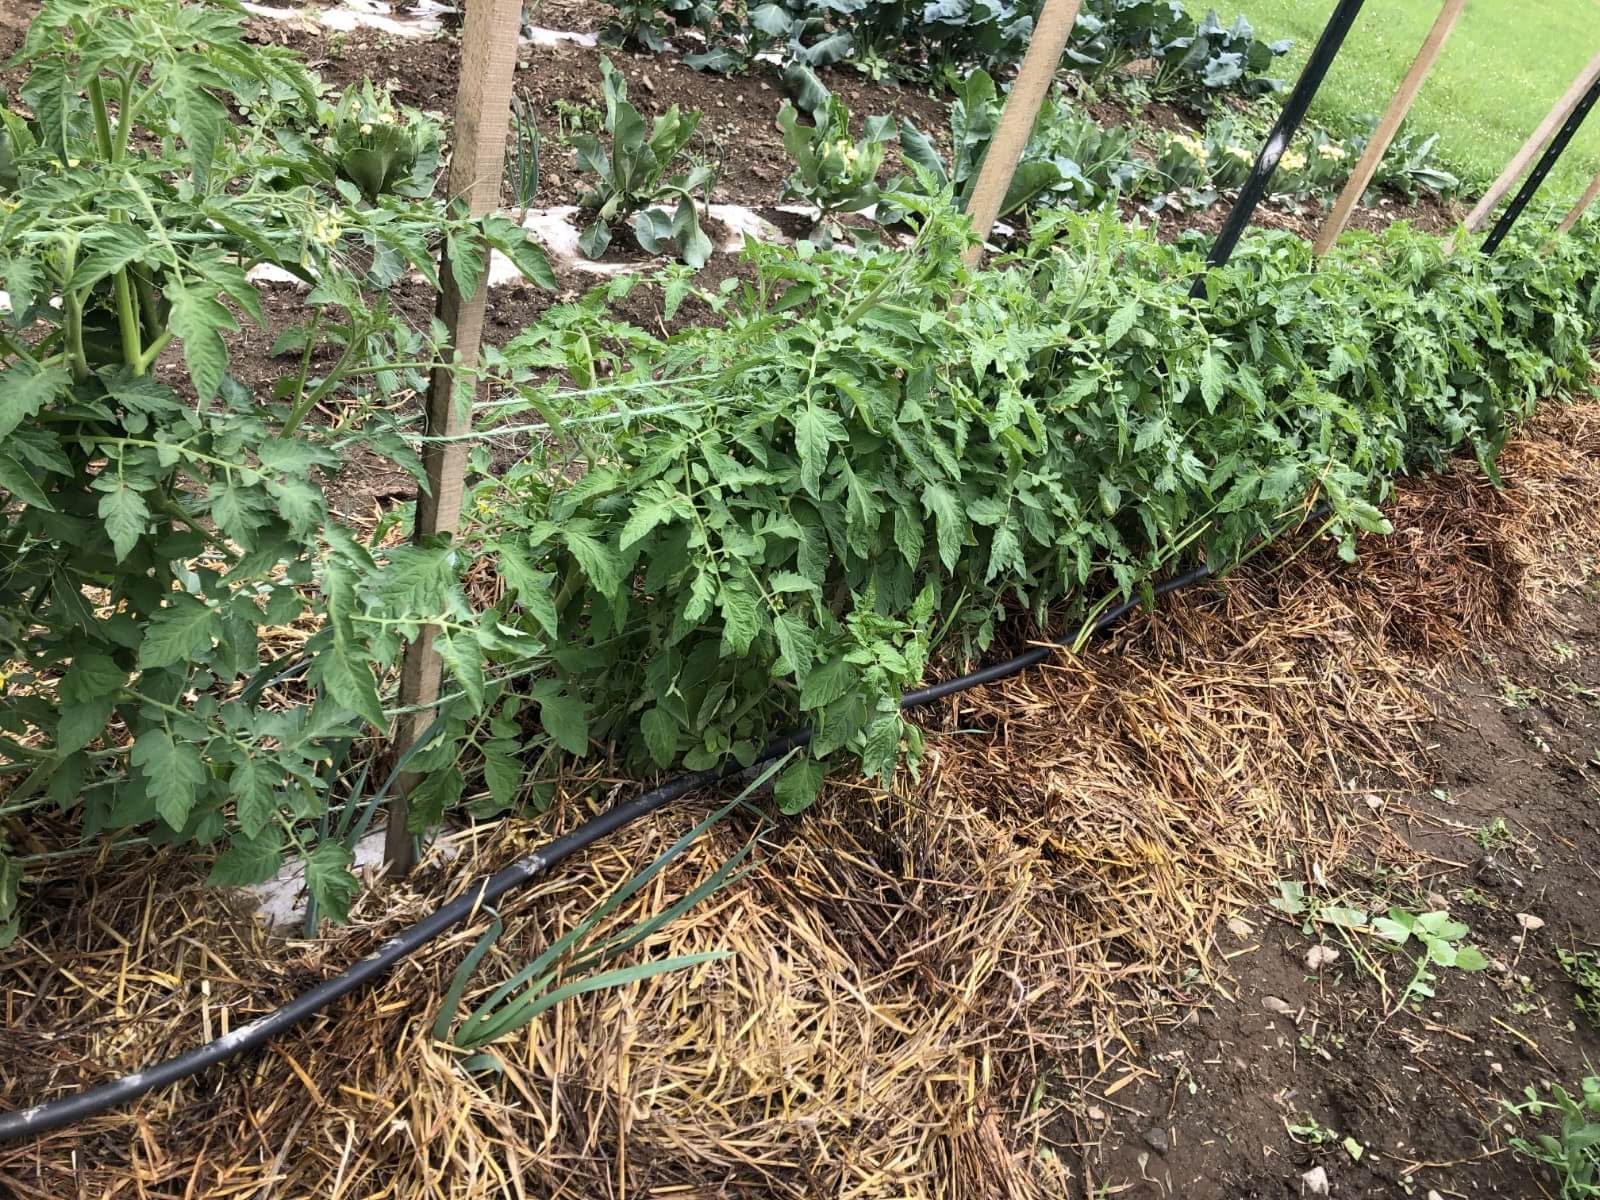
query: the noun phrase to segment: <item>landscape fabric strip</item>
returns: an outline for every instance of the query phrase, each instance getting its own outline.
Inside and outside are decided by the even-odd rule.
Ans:
[[[1482,246],[1482,252],[1487,255],[1495,252],[1513,227],[1600,98],[1600,76],[1597,76],[1570,114],[1541,157],[1538,163],[1505,211]]]
[[[1364,0],[1340,0],[1323,31],[1243,185],[1207,257],[1207,268],[1226,265],[1267,188],[1279,162],[1298,130],[1313,100],[1363,5]],[[1206,278],[1203,272],[1192,284],[1191,297],[1198,299],[1205,294]]]
[[[748,767],[731,760],[703,771],[684,774],[613,807],[476,883],[339,974],[325,980],[268,1015],[152,1067],[38,1106],[0,1114],[0,1143],[45,1134],[88,1119],[128,1103],[157,1088],[185,1079],[247,1050],[258,1049],[299,1022],[372,981],[446,931],[575,854],[649,814],[692,793],[808,745],[813,732],[804,727],[770,740]],[[904,694],[901,709],[918,708],[955,694],[1013,677],[1048,660],[1060,649],[1077,643],[1082,632],[1037,645],[1007,660]],[[1152,600],[1212,578],[1213,568],[1204,564],[1154,585]],[[1116,604],[1089,624],[1087,635],[1100,635],[1144,602],[1136,596]],[[1305,520],[1313,522],[1324,508],[1317,508]]]

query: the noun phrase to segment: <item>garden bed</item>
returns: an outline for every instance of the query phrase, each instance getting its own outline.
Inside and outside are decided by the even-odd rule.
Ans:
[[[1496,493],[1469,465],[1401,490],[1393,539],[1368,539],[1355,569],[1318,544],[1270,555],[1045,671],[951,701],[923,721],[932,747],[924,777],[885,794],[840,782],[805,818],[761,835],[754,869],[719,899],[660,934],[657,953],[730,948],[727,962],[578,999],[552,1012],[539,1037],[501,1047],[502,1073],[470,1075],[427,1031],[476,925],[426,949],[381,986],[332,1008],[261,1054],[42,1141],[0,1149],[0,1179],[22,1198],[131,1185],[154,1195],[223,1195],[268,1185],[301,1195],[433,1189],[444,1197],[671,1192],[730,1196],[1291,1198],[1320,1167],[1336,1196],[1539,1195],[1543,1176],[1505,1146],[1531,1125],[1499,1113],[1525,1086],[1575,1082],[1600,1051],[1554,952],[1595,946],[1596,768],[1584,760],[1600,746],[1600,537],[1591,500],[1600,474],[1600,409],[1551,407],[1505,454],[1506,491]],[[409,884],[378,886],[319,940],[279,939],[218,904],[184,854],[107,860],[30,897],[30,933],[0,960],[10,984],[0,1060],[5,1097],[39,1100],[132,1068],[244,1023],[370,950],[480,870],[504,863],[625,781],[576,778],[544,821],[448,835],[459,861],[430,856]],[[1440,896],[1499,970],[1442,973],[1434,999],[1397,1013],[1328,926],[1311,937],[1267,902],[1287,880],[1317,896],[1425,907]],[[566,929],[690,824],[695,804],[664,812],[509,900],[499,954],[512,964]],[[662,881],[669,894],[693,886],[756,830],[739,818],[719,828]],[[1317,972],[1304,964],[1317,943],[1342,950]]]
[[[1599,320],[1590,224],[1551,251],[1522,234],[1491,260],[1398,227],[1316,261],[1297,237],[1254,236],[1191,297],[1204,245],[1250,159],[1274,55],[1243,23],[1207,35],[1261,57],[1232,92],[1143,105],[1137,132],[1098,127],[1119,105],[1077,92],[1047,108],[1025,164],[1041,198],[1096,197],[1091,216],[1022,204],[1001,270],[966,271],[967,224],[949,209],[1000,106],[987,74],[947,76],[960,98],[797,62],[815,46],[754,53],[784,18],[774,7],[735,37],[748,74],[702,75],[678,60],[711,26],[650,57],[592,46],[608,6],[546,7],[523,55],[508,218],[445,207],[439,163],[460,67],[447,13],[351,0],[336,10],[249,4],[245,47],[227,19],[149,10],[158,32],[131,58],[114,22],[43,31],[32,101],[68,120],[2,126],[6,309],[0,462],[13,561],[0,584],[6,699],[0,829],[1,1104],[43,1103],[245,1026],[365,957],[465,885],[667,772],[749,767],[774,729],[809,729],[771,788],[692,839],[684,803],[567,860],[524,859],[531,880],[451,932],[261,1052],[32,1143],[0,1147],[0,1182],[25,1195],[132,1185],[151,1194],[684,1194],[968,1197],[1529,1191],[1538,1172],[1512,1144],[1540,1115],[1501,1113],[1522,1086],[1576,1085],[1596,1046],[1554,964],[1592,946],[1593,782],[1600,409],[1534,403],[1586,384]],[[418,396],[440,353],[435,266],[451,281],[492,287],[461,528],[407,538],[422,473]],[[1106,640],[903,718],[910,690],[1093,622],[1097,595],[1134,611]],[[402,771],[425,863],[406,881],[376,878],[371,818]],[[1159,63],[1130,52],[1121,96],[1231,86],[1164,49]],[[309,887],[303,937],[264,932],[243,888],[277,877]],[[1282,177],[1323,197],[1362,136],[1318,131]],[[906,78],[990,52],[931,20],[906,32]],[[412,705],[399,662],[427,628],[447,695]],[[1387,198],[1356,223],[1448,229],[1457,208]],[[616,220],[575,255],[578,162]],[[1142,609],[1136,600],[1195,560],[1236,574]],[[1278,200],[1256,223],[1309,235],[1321,208]],[[804,242],[810,205],[831,216],[841,249]],[[1391,180],[1438,178],[1425,139]],[[800,126],[783,98],[833,86]],[[319,96],[286,47],[343,90]],[[1440,1121],[1437,1079],[1472,1120]]]

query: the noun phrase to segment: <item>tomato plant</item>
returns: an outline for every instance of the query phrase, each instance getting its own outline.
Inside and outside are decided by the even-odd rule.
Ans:
[[[542,447],[503,480],[482,483],[473,543],[498,564],[524,627],[549,640],[557,672],[588,707],[594,736],[623,750],[637,767],[706,766],[729,754],[747,761],[771,731],[810,722],[815,760],[854,761],[883,777],[919,742],[899,718],[899,701],[940,641],[951,664],[975,657],[1011,622],[1027,628],[1084,618],[1099,594],[1133,595],[1189,553],[1223,565],[1325,500],[1331,533],[1352,556],[1357,533],[1387,530],[1380,508],[1396,476],[1468,448],[1486,464],[1539,394],[1586,379],[1599,306],[1592,232],[1548,257],[1445,255],[1438,240],[1397,225],[1379,238],[1355,239],[1328,270],[1297,237],[1265,234],[1207,279],[1207,300],[1187,297],[1200,258],[1104,216],[1042,215],[1026,246],[998,269],[969,273],[959,265],[967,234],[945,199],[898,196],[920,226],[916,245],[899,252],[755,248],[756,279],[731,297],[709,295],[723,322],[659,339],[610,316],[604,291],[555,311],[505,349],[526,384],[530,407],[553,421]],[[822,777],[815,761],[793,768],[781,796],[801,807]]]
[[[440,354],[432,333],[413,329],[391,305],[388,293],[411,270],[436,283],[436,249],[447,245],[450,271],[470,291],[496,244],[536,279],[553,282],[542,256],[508,220],[466,221],[432,199],[437,129],[367,89],[332,103],[287,51],[243,44],[237,9],[169,0],[45,0],[19,56],[27,115],[7,104],[0,190],[0,274],[8,299],[0,330],[0,650],[7,662],[0,749],[26,772],[0,805],[2,815],[46,804],[74,813],[85,835],[143,827],[151,840],[224,845],[214,877],[242,883],[272,875],[288,852],[310,855],[308,878],[324,912],[340,916],[352,890],[347,847],[311,832],[327,803],[329,749],[389,722],[378,685],[406,637],[437,621],[461,688],[479,696],[482,658],[538,649],[465,603],[456,554],[445,544],[378,550],[336,519],[323,491],[358,447],[420,472],[389,402],[401,389],[420,389]],[[305,318],[277,338],[286,366],[278,382],[258,392],[230,374],[230,338],[242,322],[266,323],[253,268],[267,265],[305,284]],[[22,865],[0,849],[0,927],[9,927]],[[266,628],[306,630],[283,656],[261,644]],[[343,420],[314,415],[333,403],[348,407]]]

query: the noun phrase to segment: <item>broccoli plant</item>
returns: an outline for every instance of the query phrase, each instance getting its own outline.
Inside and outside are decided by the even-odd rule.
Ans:
[[[893,120],[885,115],[866,118],[864,136],[858,140],[850,139],[850,113],[839,97],[830,95],[826,105],[818,110],[814,126],[801,125],[795,106],[785,101],[778,118],[785,145],[797,166],[782,190],[784,199],[799,198],[817,207],[818,218],[809,240],[828,246],[843,233],[837,215],[871,208],[879,199],[877,176],[887,143],[893,135]]]
[[[596,134],[582,133],[572,139],[580,170],[597,178],[597,184],[579,196],[579,205],[595,216],[580,238],[580,247],[591,259],[602,255],[611,242],[615,225],[630,219],[639,245],[653,254],[673,248],[691,267],[698,268],[708,260],[713,246],[701,226],[695,193],[707,194],[714,180],[712,169],[703,164],[687,165],[686,148],[701,121],[699,112],[683,113],[675,104],[656,119],[647,132],[643,117],[627,99],[627,83],[608,58],[601,59],[605,113],[603,131],[610,143],[609,151]],[[681,163],[688,167],[681,174],[670,173]]]
[[[1051,97],[1042,107],[998,214],[1005,217],[1029,206],[1045,204],[1082,209],[1098,205],[1129,187],[1139,175],[1140,168],[1130,154],[1134,133],[1126,129],[1103,129],[1091,119],[1073,111],[1057,97]],[[929,186],[952,189],[963,210],[981,164],[998,127],[1003,102],[997,86],[986,71],[978,70],[953,84],[957,96],[950,109],[952,157],[947,165],[931,139],[907,119],[900,123],[901,154],[921,172],[918,182],[896,179],[891,190],[915,190]]]

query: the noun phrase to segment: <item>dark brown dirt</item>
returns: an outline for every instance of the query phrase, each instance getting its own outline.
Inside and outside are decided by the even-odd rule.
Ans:
[[[1372,795],[1367,802],[1403,816],[1410,847],[1375,855],[1318,891],[1376,911],[1395,903],[1415,913],[1445,905],[1492,962],[1483,974],[1441,970],[1434,997],[1407,1007],[1395,1004],[1411,968],[1365,935],[1350,938],[1386,972],[1388,995],[1331,926],[1308,938],[1300,922],[1265,906],[1240,914],[1223,993],[1207,993],[1168,1031],[1139,1043],[1137,1061],[1147,1070],[1114,1095],[1090,1101],[1081,1140],[1089,1183],[1128,1198],[1180,1196],[1188,1200],[1278,1200],[1315,1194],[1302,1176],[1321,1168],[1335,1197],[1460,1196],[1533,1197],[1555,1194],[1546,1172],[1507,1151],[1508,1138],[1529,1129],[1503,1109],[1527,1087],[1559,1083],[1570,1090],[1600,1062],[1600,1031],[1573,1007],[1573,987],[1557,962],[1556,949],[1594,949],[1600,940],[1600,684],[1600,578],[1567,598],[1561,615],[1568,630],[1535,654],[1507,645],[1476,669],[1451,672],[1438,682],[1434,787],[1417,795]],[[1306,955],[1318,943],[1340,952],[1321,972],[1307,968]],[[1285,864],[1285,878],[1303,878],[1305,864]],[[1526,931],[1518,913],[1538,918],[1544,925]]]

